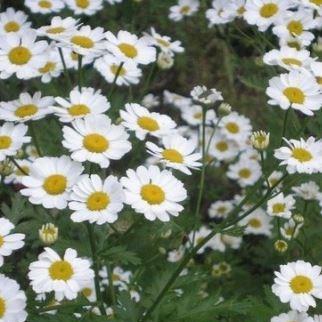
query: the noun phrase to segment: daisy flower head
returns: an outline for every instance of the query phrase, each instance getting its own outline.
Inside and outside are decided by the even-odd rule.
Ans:
[[[8,78],[14,74],[20,79],[29,79],[36,76],[39,68],[43,66],[45,62],[45,57],[43,53],[47,50],[48,44],[46,41],[36,41],[37,36],[35,31],[31,30],[21,35],[11,34],[4,36],[0,36],[0,78],[4,79]]]
[[[269,236],[267,237],[271,236],[272,232],[273,225],[271,223],[272,218],[266,214],[264,210],[260,208],[258,208],[253,212],[249,215],[241,220],[238,224],[241,226],[246,226],[245,230],[245,234],[262,235]]]
[[[308,316],[308,314],[304,312],[300,312],[294,311],[292,310],[287,313],[283,313],[277,316],[272,317],[270,321],[271,322],[292,322],[290,321],[299,322],[314,322],[313,318]]]
[[[114,286],[121,290],[126,290],[128,289],[128,285],[132,276],[132,272],[130,271],[126,271],[122,268],[118,266],[115,266],[112,273],[113,286]],[[106,266],[103,266],[101,270],[99,271],[99,275],[101,278],[101,284],[104,285],[108,286],[109,284],[109,278],[108,271]]]
[[[32,13],[35,13],[48,14],[61,11],[65,6],[65,3],[61,0],[25,0],[24,2],[25,6],[29,8]]]
[[[71,158],[76,161],[83,162],[88,161],[99,164],[103,168],[107,168],[110,164],[110,160],[118,160],[131,150],[131,144],[128,140],[129,134],[127,133],[122,125],[116,125],[112,124],[110,118],[105,115],[91,115],[82,119],[78,119],[72,122],[72,128],[68,126],[63,126],[63,135],[64,139],[62,143],[64,147],[68,149],[71,153]]]
[[[203,107],[200,105],[193,105],[195,104],[187,106],[181,110],[181,115],[182,119],[192,126],[197,126],[202,125],[203,119]],[[207,125],[216,123],[217,119],[215,111],[212,109],[208,109],[205,113],[205,121]]]
[[[0,13],[0,35],[4,35],[13,33],[21,35],[23,34],[31,28],[31,23],[27,21],[28,17],[25,13],[21,11],[17,11],[16,12],[14,8],[9,7],[5,11]]]
[[[151,221],[158,219],[165,222],[170,220],[170,216],[178,216],[183,209],[183,206],[179,203],[185,200],[187,196],[187,192],[182,182],[175,178],[169,170],[161,170],[156,166],[151,165],[147,168],[143,166],[139,166],[136,170],[129,169],[127,172],[127,177],[122,177],[121,182],[125,190],[126,202],[128,204],[137,212],[143,214],[145,218]]]
[[[26,321],[27,317],[27,313],[25,309],[27,300],[24,291],[20,290],[19,284],[14,280],[9,278],[2,274],[0,274],[0,319],[4,322],[22,322]]]
[[[149,109],[151,109],[160,105],[160,101],[159,97],[151,93],[147,93],[142,99],[141,104],[145,107]]]
[[[306,50],[299,50],[286,46],[279,49],[274,49],[266,53],[263,58],[264,63],[268,65],[275,66],[280,66],[289,71],[293,69],[308,68],[313,60],[310,56],[310,52]]]
[[[118,181],[116,177],[111,175],[104,180],[102,180],[97,174],[89,176],[85,175],[73,186],[70,198],[69,208],[74,211],[71,216],[71,219],[75,222],[80,222],[87,221],[90,223],[96,223],[100,225],[107,223],[114,223],[118,218],[118,213],[122,210],[125,197],[122,186]]]
[[[66,47],[62,47],[62,54],[66,64],[67,69],[74,69],[78,70],[79,64],[79,56],[81,56],[73,51],[72,48]],[[97,58],[93,55],[85,55],[87,56],[82,56],[82,61],[81,62],[83,67],[87,65],[94,63],[92,62]]]
[[[52,106],[54,113],[58,116],[60,121],[64,123],[73,121],[77,119],[84,118],[85,116],[102,114],[110,108],[110,104],[105,96],[102,95],[100,90],[95,91],[95,88],[86,87],[82,87],[80,91],[76,86],[70,93],[68,99],[60,97],[55,97],[56,103],[59,105]]]
[[[285,194],[281,193],[276,196],[268,201],[267,204],[267,211],[268,215],[282,218],[286,219],[290,219],[292,215],[292,211],[295,207],[295,200],[292,195],[285,196],[283,195]]]
[[[238,144],[233,140],[229,139],[219,131],[216,131],[215,135],[213,137],[209,143],[208,141],[209,147],[209,154],[216,159],[220,161],[228,161],[232,160],[237,156],[240,151]]]
[[[262,173],[260,165],[258,161],[248,159],[246,163],[245,161],[246,160],[241,158],[239,161],[233,164],[229,165],[228,171],[227,173],[227,177],[233,180],[236,180],[241,187],[244,187],[252,185],[257,182],[257,181],[261,176]]]
[[[284,16],[287,9],[291,8],[293,4],[290,0],[247,0],[245,7],[244,17],[248,24],[252,25],[256,25],[261,32],[265,31],[282,16]]]
[[[216,201],[211,204],[209,210],[208,209],[208,214],[210,218],[215,218],[222,219],[226,218],[233,209],[233,202],[231,201],[222,201],[218,200],[220,201]]]
[[[190,232],[188,237],[191,242],[193,242],[193,247],[200,245],[212,231],[207,227],[205,226],[201,226],[198,230]],[[197,254],[203,254],[206,250],[207,248],[224,250],[225,246],[224,245],[220,240],[220,238],[218,238],[218,234],[215,235],[215,236],[208,241],[203,246],[198,249]],[[187,242],[187,247],[189,247],[191,243]]]
[[[174,21],[181,21],[184,17],[191,16],[198,11],[200,5],[199,0],[178,0],[178,3],[170,8],[169,18]]]
[[[37,33],[41,36],[45,36],[52,40],[57,40],[57,41],[61,40],[61,37],[66,37],[76,32],[79,22],[79,21],[71,17],[69,17],[63,18],[59,16],[56,16],[51,19],[50,25],[43,26],[37,29]]]
[[[292,219],[291,219],[282,226],[280,230],[281,234],[285,239],[290,240],[297,237],[298,233],[299,233],[300,229],[303,225],[303,223],[297,223]]]
[[[91,16],[98,12],[99,10],[103,9],[103,0],[65,0],[66,4],[71,11],[76,15],[86,15]]]
[[[20,148],[21,149],[24,143],[29,143],[32,139],[26,135],[28,128],[26,125],[22,124],[14,125],[14,123],[6,122],[0,127],[0,161],[2,161],[8,156],[14,156]]]
[[[201,158],[201,153],[194,153],[195,145],[189,140],[185,138],[178,135],[173,135],[171,136],[166,136],[162,138],[162,143],[163,147],[159,147],[159,146],[151,142],[147,142],[146,145],[147,149],[150,154],[159,158],[161,162],[165,164],[165,166],[171,168],[176,169],[186,174],[190,175],[191,173],[190,169],[196,169],[201,166],[201,162],[199,162]]]
[[[316,80],[320,87],[321,89],[322,85],[322,62],[319,62],[313,61],[310,66],[310,70],[313,74],[315,76]]]
[[[61,42],[62,46],[66,46],[72,49],[73,52],[79,55],[84,56],[91,56],[95,57],[101,55],[104,50],[104,29],[100,27],[97,27],[93,29],[87,25],[82,25],[79,29],[75,31],[71,34],[66,37],[61,37]]]
[[[32,95],[26,92],[20,94],[18,99],[12,101],[0,103],[0,119],[7,121],[16,122],[25,122],[31,120],[37,120],[43,118],[47,115],[51,113],[50,107],[54,101],[53,97],[48,96],[42,97],[41,92],[37,92]]]
[[[295,194],[295,196],[301,198],[305,200],[320,200],[322,195],[321,196],[320,188],[314,181],[311,181],[303,183],[300,186],[292,187],[292,190]]]
[[[269,187],[273,187],[283,176],[283,172],[281,171],[277,171],[275,170],[269,175],[267,179],[268,179]],[[274,188],[281,188],[282,184],[282,182],[281,182]]]
[[[132,84],[138,84],[142,75],[142,71],[138,67],[136,63],[129,60],[122,62],[122,60],[110,54],[107,54],[95,60],[94,67],[102,76],[108,83],[112,83],[115,81],[116,85],[120,86],[124,85],[128,86]]]
[[[310,263],[299,260],[295,262],[290,262],[285,265],[280,265],[280,270],[275,272],[275,277],[272,289],[273,293],[280,298],[281,303],[289,303],[292,310],[295,310],[301,312],[306,312],[310,306],[315,307],[316,305],[315,298],[322,299],[322,284],[321,267],[316,265],[312,266]]]
[[[321,141],[316,141],[314,137],[310,137],[306,140],[301,137],[299,141],[294,139],[288,140],[284,139],[288,146],[284,146],[275,150],[274,155],[278,160],[281,160],[280,164],[281,166],[286,165],[286,170],[291,174],[296,173],[306,173],[310,174],[321,171],[322,153],[322,146]]]
[[[291,108],[298,110],[304,114],[311,116],[315,113],[313,112],[320,109],[322,105],[322,95],[320,89],[320,87],[315,78],[311,73],[305,70],[293,70],[286,74],[281,74],[280,76],[274,77],[269,81],[269,86],[266,91],[266,93],[271,99],[267,102],[271,105],[279,105],[284,110]]]
[[[14,252],[12,251],[22,248],[24,245],[24,241],[25,235],[23,234],[18,234],[20,233],[13,234],[9,233],[14,229],[14,226],[8,219],[4,218],[0,218],[0,266],[2,266],[4,261],[4,257],[9,256]],[[0,313],[0,317],[1,319],[1,315]]]
[[[155,112],[151,112],[146,108],[138,104],[134,103],[127,103],[125,106],[125,110],[120,110],[120,115],[123,121],[122,123],[124,127],[135,132],[136,137],[141,140],[144,140],[147,134],[149,134],[156,137],[160,137],[172,134],[176,126],[176,124],[169,116],[160,114]]]
[[[49,293],[53,291],[55,294],[55,298],[58,302],[64,299],[71,300],[76,298],[79,292],[86,281],[90,281],[94,277],[94,273],[90,266],[89,260],[77,257],[77,253],[75,249],[67,248],[62,258],[51,248],[47,247],[38,257],[38,261],[32,262],[29,267],[29,271],[28,276],[31,281],[31,286],[36,293]]]
[[[212,3],[212,7],[206,11],[206,18],[208,19],[209,23],[209,27],[211,27],[215,25],[224,24],[230,22],[236,17],[237,13],[231,6],[232,5],[231,1],[229,4],[223,0],[213,0]],[[234,8],[235,9],[239,10],[240,9]]]
[[[319,13],[322,9],[322,4],[320,0],[302,0],[301,3],[304,7],[311,8],[317,10],[318,10]]]
[[[88,281],[87,281],[83,284],[81,289],[80,292],[89,302],[96,302],[97,300],[97,296],[95,288],[95,282],[93,278],[92,280]]]
[[[209,89],[205,86],[203,85],[201,86],[195,86],[191,92],[190,94],[194,101],[206,105],[212,105],[219,101],[223,100],[223,98],[221,92],[220,92],[214,88]]]
[[[42,205],[46,208],[50,209],[53,208],[62,209],[66,208],[72,186],[77,182],[84,168],[80,163],[72,161],[69,157],[65,156],[59,157],[44,157],[36,159],[31,166],[29,175],[23,177],[22,184],[26,187],[20,191],[22,195],[27,196],[30,202],[37,205]]]
[[[222,134],[223,134],[228,138],[237,142],[245,141],[250,135],[252,130],[252,127],[250,123],[250,120],[244,116],[237,113],[238,112],[233,112],[228,115],[222,118],[222,119],[219,124],[219,126],[221,129]]]
[[[116,36],[108,30],[105,34],[106,40],[106,49],[112,54],[118,58],[122,61],[131,61],[136,63],[146,65],[152,63],[156,61],[156,50],[151,44],[148,38],[144,36],[145,37],[138,38],[137,36],[126,31],[120,30]]]

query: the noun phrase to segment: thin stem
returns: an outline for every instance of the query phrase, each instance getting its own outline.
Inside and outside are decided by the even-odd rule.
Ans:
[[[34,123],[32,122],[30,122],[30,127],[29,125],[30,132],[32,139],[33,142],[37,151],[38,155],[41,157],[43,155],[41,150],[37,135],[36,134],[35,128],[34,127]]]
[[[67,308],[80,307],[80,304],[78,303],[64,303],[66,304],[52,305],[46,306],[38,308],[36,311],[38,313],[50,312],[50,311],[63,309]],[[91,307],[98,305],[98,302],[92,302],[90,303],[86,303],[86,306],[93,306]]]
[[[122,68],[124,64],[124,62],[121,62],[119,66],[118,67],[113,80],[110,91],[108,95],[108,97],[110,100],[114,92],[117,80],[121,72]]]
[[[263,176],[267,186],[268,188],[270,185],[270,184],[267,177],[265,169],[265,162],[264,153],[261,149],[259,152],[260,152],[261,163]]]
[[[146,76],[146,80],[142,90],[141,98],[143,98],[143,97],[146,93],[147,89],[148,89],[151,82],[152,77],[154,73],[156,67],[156,63],[157,62],[153,63],[151,67],[147,77]]]
[[[90,243],[92,255],[93,264],[94,272],[95,275],[94,278],[95,289],[97,297],[99,304],[99,308],[102,315],[106,315],[105,309],[104,308],[102,296],[99,283],[99,265],[97,255],[95,239],[93,228],[89,223],[87,223],[87,227]]]
[[[62,48],[58,47],[58,50],[59,54],[63,67],[64,75],[70,87],[72,87],[72,84],[69,72],[68,71],[66,63],[64,57],[63,53]]]
[[[19,171],[25,175],[28,175],[28,173],[21,167],[20,166],[15,159],[11,156],[8,157],[11,162],[19,169]]]
[[[109,291],[112,302],[113,309],[115,309],[116,303],[116,296],[114,287],[113,282],[113,270],[110,264],[106,264],[108,275],[109,287]]]
[[[283,139],[285,136],[286,132],[286,128],[289,114],[290,108],[285,112],[284,117],[283,126],[281,138],[280,145],[282,145]]]
[[[78,90],[81,91],[82,85],[82,55],[79,55],[78,53]]]

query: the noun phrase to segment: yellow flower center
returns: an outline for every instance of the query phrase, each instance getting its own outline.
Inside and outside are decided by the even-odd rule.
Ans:
[[[72,116],[82,116],[90,113],[90,111],[89,107],[83,104],[74,104],[76,105],[72,105],[68,110],[68,113]]]
[[[297,50],[300,50],[301,48],[301,47],[300,43],[294,40],[295,41],[288,41],[287,44],[288,46]]]
[[[319,85],[322,85],[322,77],[318,76],[317,78],[316,76],[316,80]]]
[[[5,315],[6,309],[6,303],[4,298],[0,297],[0,318],[1,318]]]
[[[11,137],[4,135],[5,136],[0,136],[0,150],[3,149],[7,149],[11,146],[12,142],[12,141]]]
[[[303,148],[294,148],[292,151],[292,157],[296,159],[301,163],[307,162],[311,160],[312,160],[313,156],[312,156],[311,152]]]
[[[72,267],[70,263],[66,261],[62,260],[57,261],[53,262],[49,268],[49,273],[50,277],[54,280],[61,280],[66,282],[67,281],[73,276],[74,272]]]
[[[31,116],[37,113],[38,109],[38,107],[36,105],[32,104],[26,104],[28,105],[23,105],[17,108],[14,113],[17,117],[21,118],[25,118],[26,117]]]
[[[290,282],[290,286],[292,290],[295,294],[305,293],[309,293],[313,288],[313,284],[311,279],[305,276],[301,275],[296,275]]]
[[[298,21],[293,20],[288,23],[287,28],[289,31],[291,35],[297,35],[297,36],[302,34],[303,30],[303,24],[299,21]]]
[[[9,55],[8,53],[8,58],[11,63],[17,65],[24,65],[28,63],[32,56],[32,55],[29,49],[25,47],[21,46],[19,46],[10,50]]]
[[[180,10],[180,13],[184,15],[186,14],[190,14],[189,13],[191,9],[190,6],[186,5],[184,6],[182,6]]]
[[[50,9],[52,7],[52,3],[50,1],[44,0],[42,0],[38,2],[39,6],[40,7],[46,9]]]
[[[233,122],[228,122],[230,123],[227,123],[225,127],[226,127],[227,130],[231,133],[235,134],[239,132],[240,130],[238,124],[237,124]]]
[[[246,179],[250,177],[251,176],[251,172],[248,168],[244,168],[242,169],[238,172],[238,173],[240,177]]]
[[[125,43],[122,43],[118,45],[118,47],[123,54],[127,57],[131,58],[135,58],[138,54],[138,52],[136,48],[133,45]]]
[[[201,119],[202,117],[202,113],[200,112],[195,113],[193,116],[195,119]]]
[[[90,297],[92,293],[92,289],[90,288],[85,288],[81,291],[83,295],[83,296],[88,297]]]
[[[293,235],[295,230],[294,227],[288,227],[288,228],[284,230],[285,234],[289,236],[292,236]]]
[[[286,207],[284,203],[278,203],[274,204],[272,208],[273,212],[273,213],[277,214],[278,213],[284,212]]]
[[[44,74],[54,71],[56,68],[56,63],[54,62],[50,62],[50,61],[46,63],[43,67],[39,68],[39,72],[42,74]]]
[[[162,153],[163,158],[171,162],[178,163],[183,163],[184,160],[182,154],[176,150],[174,149],[165,149]]]
[[[103,192],[93,192],[88,198],[86,204],[87,204],[87,208],[92,211],[98,211],[106,209],[110,202],[110,199],[107,193]]]
[[[167,41],[161,38],[158,38],[157,41],[157,43],[164,47],[169,47],[170,45],[171,44]]]
[[[221,141],[216,144],[216,149],[220,151],[220,152],[224,152],[228,150],[228,145],[225,141]]]
[[[4,239],[3,236],[0,235],[0,247],[2,247],[4,243]]]
[[[46,31],[47,33],[52,34],[58,34],[64,32],[66,29],[64,27],[58,26],[60,27],[56,27],[48,28]]]
[[[46,178],[43,184],[43,187],[46,192],[51,195],[58,195],[64,193],[67,187],[67,180],[65,176],[57,174],[53,175],[52,175]]]
[[[52,227],[49,226],[47,227],[42,230],[42,234],[46,235],[50,235],[52,236],[56,235],[57,231],[58,230],[56,230]]]
[[[74,36],[71,38],[71,42],[76,45],[86,49],[89,49],[94,47],[94,43],[89,37],[83,36]]]
[[[119,76],[124,76],[126,73],[126,69],[123,67],[120,68],[120,66],[116,64],[112,64],[110,67],[111,72],[115,75],[118,73]]]
[[[279,8],[276,4],[272,3],[268,3],[264,5],[263,5],[260,10],[260,15],[264,18],[269,18],[273,16],[278,12]]]
[[[243,15],[244,14],[246,10],[244,6],[241,6],[237,11],[238,15]]]
[[[226,212],[227,208],[224,206],[222,206],[217,209],[218,213],[223,214]]]
[[[302,67],[302,62],[300,60],[293,58],[283,58],[282,61],[284,64],[289,65],[295,65],[300,67],[301,65]]]
[[[283,94],[287,97],[290,102],[290,103],[299,104],[303,104],[305,100],[305,95],[302,90],[296,87],[289,87],[284,89]]]
[[[117,274],[113,273],[112,276],[113,283],[114,282],[116,282],[121,280],[120,276]]]
[[[155,131],[159,130],[159,126],[157,121],[150,117],[140,117],[137,122],[138,125],[145,130],[152,132]]]
[[[75,1],[77,6],[83,9],[86,9],[90,4],[89,0],[77,0]]]
[[[83,146],[89,151],[95,153],[102,153],[106,151],[109,147],[109,141],[103,136],[99,134],[94,133],[92,134],[86,135],[83,140]]]
[[[321,6],[322,4],[322,0],[310,0],[310,2],[318,6]]]
[[[154,205],[161,204],[165,199],[165,194],[163,190],[158,186],[153,184],[147,184],[143,186],[142,185],[141,191],[140,193],[143,200],[147,201],[150,205]]]
[[[8,32],[16,32],[20,30],[20,25],[18,23],[14,21],[9,21],[11,22],[6,23],[4,27],[5,31]]]
[[[254,228],[260,228],[262,225],[261,221],[256,218],[253,218],[248,221],[248,225]]]

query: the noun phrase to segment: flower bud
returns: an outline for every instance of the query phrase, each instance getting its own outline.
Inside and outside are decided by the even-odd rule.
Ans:
[[[221,103],[219,107],[218,108],[218,113],[220,117],[223,117],[229,115],[231,112],[232,108],[229,104],[225,103]]]
[[[171,54],[164,52],[160,52],[158,56],[157,63],[160,69],[169,69],[173,66],[174,62],[174,60]]]
[[[288,250],[288,245],[286,241],[282,240],[277,240],[276,242],[275,240],[274,246],[275,250],[281,253],[283,253]]]
[[[5,177],[11,175],[13,173],[14,169],[14,168],[11,162],[7,161],[2,161],[4,162],[0,162],[0,175]]]
[[[39,237],[43,244],[48,245],[55,243],[58,238],[58,227],[51,223],[48,223],[44,225],[39,230]]]
[[[299,224],[304,222],[304,218],[301,214],[297,213],[299,214],[294,214],[293,217],[292,217],[295,222]]]
[[[258,150],[264,150],[268,147],[270,140],[270,133],[267,133],[263,131],[256,131],[258,132],[253,132],[250,138],[251,143],[254,148]]]

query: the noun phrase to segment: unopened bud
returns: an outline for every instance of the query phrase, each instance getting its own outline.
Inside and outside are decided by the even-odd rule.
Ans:
[[[294,214],[293,217],[292,217],[295,222],[299,224],[304,222],[304,217],[300,214]]]
[[[157,63],[160,69],[169,69],[173,66],[174,62],[174,60],[171,54],[164,52],[160,52],[158,56]]]
[[[221,103],[219,107],[218,108],[218,113],[220,117],[222,117],[226,116],[230,114],[232,109],[231,105],[230,105],[226,103]]]
[[[264,150],[268,147],[270,140],[270,133],[267,133],[263,131],[255,131],[257,132],[253,132],[250,138],[251,143],[254,148],[258,150]]]
[[[7,161],[2,161],[4,162],[0,162],[0,175],[5,176],[3,177],[8,176],[13,173],[14,169],[13,164],[12,166],[11,162]]]
[[[46,245],[50,245],[54,243],[55,243],[58,238],[58,227],[51,223],[48,223],[44,225],[39,230],[39,237],[42,242]]]
[[[275,240],[274,246],[275,250],[281,253],[283,253],[288,250],[288,245],[286,241],[282,240],[277,240],[276,242]]]

